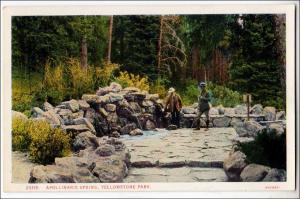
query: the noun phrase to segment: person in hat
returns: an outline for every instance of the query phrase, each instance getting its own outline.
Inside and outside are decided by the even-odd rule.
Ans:
[[[196,120],[196,130],[200,130],[200,123],[201,115],[204,113],[206,117],[206,129],[204,130],[208,130],[209,122],[209,115],[210,105],[209,103],[211,99],[211,95],[209,91],[207,91],[206,87],[206,83],[204,82],[200,82],[198,86],[200,93],[200,94],[198,97],[198,114]]]
[[[182,100],[179,94],[176,93],[174,88],[171,87],[168,92],[168,97],[167,95],[165,109],[166,110],[171,112],[171,124],[176,125],[178,129],[180,126],[180,113],[182,106]]]

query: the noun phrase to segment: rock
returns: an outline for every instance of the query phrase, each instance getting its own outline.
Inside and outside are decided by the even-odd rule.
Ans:
[[[33,117],[42,117],[44,115],[44,111],[38,107],[33,107],[35,108],[32,108]]]
[[[251,164],[247,166],[246,166],[241,173],[241,175],[240,175],[243,182],[253,182],[262,181],[268,173],[270,169],[271,168],[261,165],[255,164]]]
[[[235,109],[233,108],[224,108],[224,115],[232,116],[235,115]]]
[[[103,183],[122,182],[123,178],[128,174],[128,168],[126,167],[130,165],[130,155],[128,150],[123,143],[118,140],[115,140],[115,138],[104,138],[97,138],[99,143],[101,143],[101,146],[96,148],[96,151],[93,147],[89,147],[81,151],[75,156],[59,158],[55,158],[55,164],[51,165],[43,166],[36,166],[31,170],[30,175],[29,183],[99,183]],[[89,136],[93,136],[90,132]]]
[[[97,139],[97,137],[95,135],[88,131],[80,133],[79,133],[75,138],[73,142],[73,147],[75,151],[76,151],[88,148],[89,147],[97,148],[99,145]]]
[[[235,114],[242,115],[246,115],[247,113],[247,107],[244,105],[238,105],[233,109],[235,110]]]
[[[251,121],[246,121],[244,122],[246,131],[247,131],[248,136],[253,137],[255,137],[264,127],[257,122],[255,121],[249,120]]]
[[[275,169],[271,169],[262,181],[267,182],[282,182],[286,181],[286,171],[282,169],[278,169],[274,168]]]
[[[212,107],[211,109],[210,107],[209,114],[210,115],[219,115],[219,110],[216,108]]]
[[[118,119],[118,115],[114,112],[110,112],[110,114],[109,112],[107,118],[108,122],[113,123],[117,123]]]
[[[238,126],[241,125],[239,126],[243,125],[243,122],[241,118],[239,118],[233,117],[231,120],[230,126],[234,126],[233,127]]]
[[[113,103],[123,100],[123,96],[119,94],[115,93],[110,93],[109,95],[109,99],[110,103]]]
[[[119,84],[115,82],[111,82],[109,87],[111,90],[111,92],[120,92],[122,90],[122,86]]]
[[[142,110],[138,103],[134,102],[130,102],[129,104],[131,109],[136,113],[141,113]]]
[[[48,102],[44,102],[43,107],[44,110],[46,111],[54,109],[54,107]]]
[[[263,109],[263,113],[264,115],[266,120],[269,121],[275,121],[276,117],[276,109],[273,107],[266,107]]]
[[[143,135],[143,132],[139,129],[135,129],[133,130],[128,134],[131,136]]]
[[[90,94],[83,94],[81,99],[85,101],[90,104],[93,103],[100,103],[100,97],[98,95]]]
[[[100,156],[111,156],[114,152],[115,154],[115,148],[114,146],[109,144],[105,144],[105,145],[100,146],[96,149],[95,153],[99,155]]]
[[[114,104],[106,104],[105,106],[105,110],[109,112],[115,112],[116,110],[116,105]]]
[[[129,134],[132,130],[136,129],[136,124],[135,123],[131,123],[126,125],[120,129],[120,132],[123,136],[125,134]]]
[[[111,133],[111,137],[119,138],[120,136],[120,134],[116,131],[115,131]]]
[[[79,107],[80,109],[86,111],[89,107],[90,109],[90,105],[86,102],[88,101],[82,100],[78,100]]]
[[[72,99],[72,100],[64,102],[62,102],[62,104],[67,106],[67,108],[71,110],[73,113],[79,111],[79,105],[77,101],[77,100]]]
[[[224,160],[223,167],[226,174],[231,181],[239,181],[240,179],[240,174],[247,164],[246,163],[246,155],[243,153],[239,151],[236,151],[236,152],[229,153],[231,154],[225,159]]]
[[[198,116],[195,114],[183,114],[183,118],[196,118]]]
[[[232,119],[226,116],[222,116],[224,117],[217,117],[213,119],[213,126],[216,127],[228,127],[230,123],[231,120]]]
[[[135,96],[131,93],[128,93],[124,95],[124,98],[129,102],[133,102],[135,100]]]
[[[225,113],[225,108],[222,106],[224,105],[220,105],[216,107],[218,110],[220,115],[224,115]]]
[[[192,108],[197,109],[198,107],[198,103],[194,103],[192,106]]]
[[[84,117],[87,118],[92,124],[94,121],[94,120],[96,113],[94,109],[92,108],[88,108],[85,112]]]
[[[176,125],[172,125],[172,124],[168,126],[167,129],[170,130],[176,130],[177,128],[177,126]]]
[[[232,142],[237,145],[242,144],[248,143],[254,141],[254,138],[252,137],[240,137],[238,136],[234,138],[233,137]]]
[[[57,114],[55,114],[54,109],[51,109],[51,110],[44,112],[43,116],[46,118],[49,123],[54,125],[56,126],[60,126],[62,124],[62,120],[64,120]]]
[[[79,112],[72,113],[71,118],[74,119],[79,118],[83,118],[84,116],[84,111],[82,110],[77,111]]]
[[[154,105],[152,101],[150,100],[145,100],[142,102],[142,106],[145,107],[149,107]]]
[[[108,113],[104,108],[99,108],[99,113],[105,117],[108,117],[109,114]]]
[[[12,110],[12,118],[19,118],[25,120],[29,119],[28,118],[26,115],[20,112]]]
[[[263,106],[260,104],[256,104],[250,109],[250,113],[252,114],[259,115],[263,113]]]
[[[276,113],[276,120],[285,120],[286,119],[285,112],[286,111],[280,111]]]
[[[60,109],[58,113],[61,117],[66,116],[71,116],[72,115],[72,111],[68,109]]]
[[[79,134],[81,132],[87,131],[91,130],[85,125],[82,124],[78,125],[72,125],[62,126],[62,130],[63,129],[67,132],[73,132]]]
[[[129,107],[118,107],[117,110],[117,115],[120,117],[127,118],[131,118],[133,113],[132,110],[131,111]]]
[[[140,92],[140,89],[135,87],[127,87],[122,90],[127,91],[130,93],[136,92]]]
[[[274,130],[278,136],[279,135],[280,135],[284,133],[284,129],[282,124],[278,123],[272,123],[269,125],[269,129],[272,130]]]
[[[145,124],[145,130],[152,130],[156,128],[156,126],[154,122],[150,120],[147,120]]]
[[[150,99],[151,101],[156,102],[158,99],[159,101],[159,95],[157,94],[149,94],[146,98]]]
[[[146,94],[143,92],[136,92],[131,94],[134,98],[135,101],[140,101],[141,102],[146,98]]]
[[[187,114],[195,114],[196,113],[196,109],[191,107],[183,107],[182,109],[182,113]]]
[[[86,118],[76,118],[78,119],[74,119],[74,124],[77,125],[81,125],[81,124],[85,125],[89,128],[91,132],[95,134],[96,132],[94,127],[90,121]]]

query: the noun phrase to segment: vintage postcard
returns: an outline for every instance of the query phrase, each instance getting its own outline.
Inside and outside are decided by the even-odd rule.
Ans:
[[[2,141],[3,192],[8,193],[41,193],[58,192],[62,193],[137,192],[259,192],[274,193],[279,192],[292,193],[296,188],[296,134],[295,112],[296,108],[295,6],[293,2],[282,4],[221,4],[203,4],[195,2],[183,3],[154,2],[150,3],[97,3],[93,4],[61,5],[3,6],[2,25],[2,107],[1,135]]]

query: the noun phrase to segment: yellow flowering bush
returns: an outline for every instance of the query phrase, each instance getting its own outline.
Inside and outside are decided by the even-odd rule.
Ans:
[[[31,142],[31,138],[27,130],[27,128],[29,121],[28,119],[25,119],[21,117],[13,117],[12,122],[12,147],[13,151],[27,151],[29,146]]]
[[[142,90],[149,91],[150,87],[148,79],[148,77],[140,77],[142,76],[132,74],[125,71],[126,72],[120,72],[120,74],[116,79],[117,82],[121,84],[123,88],[128,87],[134,87],[138,88]]]

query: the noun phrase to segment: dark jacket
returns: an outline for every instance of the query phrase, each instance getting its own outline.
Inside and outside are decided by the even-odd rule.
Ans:
[[[201,112],[209,111],[210,107],[209,104],[210,100],[211,96],[210,98],[210,94],[205,88],[204,91],[203,89],[198,97],[198,111]]]

